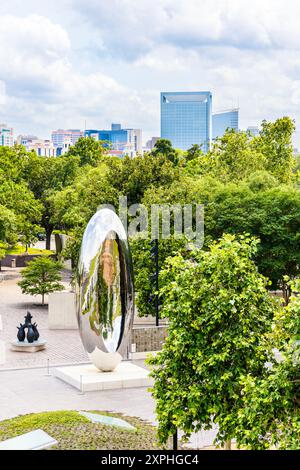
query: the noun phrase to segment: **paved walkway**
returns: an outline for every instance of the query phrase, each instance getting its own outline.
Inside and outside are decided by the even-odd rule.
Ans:
[[[48,323],[47,306],[42,308],[41,303],[40,296],[34,297],[23,294],[17,284],[20,277],[20,268],[13,269],[9,268],[4,268],[0,275],[5,279],[0,282],[0,314],[2,317],[3,329],[0,333],[0,339],[5,341],[6,345],[6,363],[0,366],[0,370],[6,369],[45,366],[49,358],[50,364],[54,365],[87,362],[88,358],[85,352],[80,339],[78,331],[74,330],[48,330]],[[21,322],[23,323],[27,310],[29,310],[33,316],[33,321],[37,322],[41,339],[47,340],[47,346],[45,350],[32,354],[10,351],[10,341],[16,338],[17,328]],[[65,286],[69,285],[65,277]],[[47,295],[45,300],[47,303]]]
[[[74,388],[55,377],[51,368],[49,377],[46,368],[39,369],[29,369],[9,371],[0,371],[0,420],[11,418],[22,414],[59,410],[98,410],[115,412],[134,417],[138,417],[155,425],[155,403],[147,388],[139,388],[103,391],[81,393]],[[190,447],[195,448],[207,447],[211,445],[215,435],[214,431],[203,431],[192,437]],[[135,361],[138,365],[143,366],[143,362]]]
[[[47,307],[41,307],[39,298],[23,295],[17,284],[20,274],[20,269],[3,268],[0,278],[0,313],[2,317],[3,329],[0,333],[0,339],[6,341],[6,363],[0,367],[0,420],[14,417],[21,414],[33,413],[56,410],[94,410],[113,411],[139,417],[155,424],[155,405],[150,393],[144,388],[101,391],[82,394],[74,388],[58,379],[54,375],[52,366],[57,365],[83,363],[89,362],[81,342],[78,331],[74,330],[48,330],[47,317]],[[37,322],[41,338],[47,340],[47,349],[34,354],[30,354],[14,352],[9,349],[9,342],[16,337],[17,330],[16,326],[22,322],[27,310],[31,311],[33,320]],[[191,438],[191,448],[200,448],[210,446],[214,440],[215,431],[207,432],[202,431]],[[47,375],[47,364],[49,358],[50,375]],[[143,361],[135,361],[139,366],[144,366]]]

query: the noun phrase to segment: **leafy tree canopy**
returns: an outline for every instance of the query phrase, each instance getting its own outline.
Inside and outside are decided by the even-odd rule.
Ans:
[[[156,400],[156,411],[159,423],[159,437],[163,443],[179,428],[188,436],[193,432],[203,428],[210,429],[214,423],[218,424],[217,441],[222,444],[235,437],[235,422],[242,406],[241,379],[251,373],[253,377],[260,376],[269,356],[265,338],[270,331],[276,305],[266,290],[267,280],[259,274],[252,258],[257,249],[257,241],[244,237],[236,238],[228,234],[218,242],[213,243],[207,251],[198,250],[185,259],[180,255],[170,258],[161,275],[163,303],[163,313],[169,320],[168,336],[161,352],[150,361],[154,368],[152,374],[155,380],[153,395]]]
[[[61,277],[60,270],[62,266],[51,258],[46,256],[38,256],[28,263],[27,266],[21,271],[22,280],[17,283],[20,286],[23,293],[34,295],[42,295],[42,305],[44,305],[44,296],[46,294],[64,289],[64,287],[61,283]]]

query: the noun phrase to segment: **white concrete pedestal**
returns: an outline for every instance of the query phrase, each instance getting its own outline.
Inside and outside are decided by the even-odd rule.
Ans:
[[[49,298],[48,302],[49,306],[48,313],[48,326],[50,330],[61,329],[65,329],[69,330],[78,329],[76,314],[75,299],[75,293],[67,291],[57,291],[49,294]]]
[[[32,343],[28,343],[27,341],[21,342],[17,340],[15,340],[11,342],[11,350],[19,352],[34,353],[45,349],[46,347],[46,341],[44,340],[39,340],[35,341]]]
[[[149,377],[149,371],[130,362],[124,361],[119,364],[113,372],[101,372],[93,365],[84,365],[55,368],[55,376],[83,392],[90,391],[96,391],[127,388],[148,387],[153,385],[153,379]]]

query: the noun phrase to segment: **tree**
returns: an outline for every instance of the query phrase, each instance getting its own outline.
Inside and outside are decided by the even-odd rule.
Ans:
[[[300,376],[299,372],[300,360],[300,299],[299,295],[300,289],[300,279],[293,282],[291,286],[294,293],[288,306],[282,309],[278,309],[269,342],[280,351],[281,355],[280,361],[273,355],[269,367],[264,369],[263,374],[259,377],[253,377],[250,373],[242,380],[244,405],[239,414],[235,423],[237,443],[241,446],[253,449],[265,449],[276,448],[282,450],[298,450],[300,437]]]
[[[178,163],[178,156],[176,151],[177,150],[172,147],[172,144],[170,140],[166,139],[158,139],[151,153],[154,157],[159,155],[163,156],[169,160],[169,161],[175,165],[179,164]]]
[[[6,255],[7,251],[10,247],[16,243],[17,239],[17,226],[15,213],[4,206],[0,204],[0,272],[1,270],[1,261]]]
[[[288,291],[285,280],[285,276],[295,277],[299,275],[300,257],[300,240],[299,236],[300,226],[300,193],[298,189],[291,186],[273,186],[269,179],[270,188],[266,177],[264,190],[257,190],[252,178],[250,184],[228,185],[221,186],[212,194],[205,211],[206,235],[213,239],[220,238],[224,232],[235,234],[247,232],[254,236],[259,237],[260,241],[255,259],[260,272],[271,280],[271,289],[282,289],[286,302],[288,301]]]
[[[285,183],[291,181],[293,175],[293,171],[296,166],[296,162],[293,153],[293,148],[292,137],[295,130],[295,124],[293,120],[288,117],[284,117],[280,119],[277,119],[274,123],[265,121],[263,121],[260,136],[254,139],[254,145],[266,158],[266,169],[276,176],[281,182]]]
[[[80,159],[80,166],[90,165],[92,166],[96,166],[100,163],[103,158],[105,151],[103,144],[103,142],[97,141],[91,137],[81,137],[73,147],[72,145],[66,155],[66,158],[77,157]]]
[[[260,375],[269,356],[264,339],[270,328],[275,309],[275,303],[266,290],[267,280],[259,274],[252,258],[257,248],[257,242],[253,239],[226,235],[218,242],[213,243],[207,251],[196,250],[186,261],[181,255],[169,259],[168,266],[162,273],[162,294],[164,301],[162,311],[169,320],[168,335],[162,350],[150,362],[153,367],[151,374],[154,379],[153,395],[156,401],[156,411],[159,424],[158,432],[160,440],[164,443],[179,428],[187,437],[203,428],[210,429],[214,423],[218,424],[217,442],[223,444],[235,437],[235,421],[242,406],[241,379],[250,372],[255,378]]]
[[[192,147],[187,150],[186,155],[186,161],[191,161],[204,155],[201,149],[201,148],[202,147],[197,144],[193,144]]]
[[[191,174],[210,175],[225,183],[228,182],[237,182],[242,180],[256,171],[265,169],[265,158],[260,149],[255,147],[249,135],[245,132],[237,132],[231,129],[226,131],[223,137],[217,139],[212,148],[206,155],[203,155],[188,162],[186,173]]]
[[[42,213],[40,223],[44,229],[46,234],[46,249],[50,250],[50,242],[51,236],[54,226],[51,220],[53,208],[50,201],[50,197],[58,191],[62,190],[66,186],[72,184],[78,172],[79,166],[79,157],[69,158],[65,156],[61,157],[48,157],[50,158],[39,157],[34,153],[32,153],[24,169],[24,178],[27,182],[36,199],[42,204]]]
[[[120,161],[110,160],[108,162],[109,169],[107,175],[107,180],[106,184],[115,189],[115,191],[121,195],[126,195],[128,199],[128,204],[140,203],[146,190],[151,187],[168,186],[179,177],[179,172],[165,156],[160,154],[154,156],[151,154],[146,154],[143,156],[139,156],[133,159],[126,157]]]
[[[62,268],[61,264],[46,256],[38,256],[28,263],[26,267],[21,271],[22,280],[17,283],[21,288],[22,292],[31,295],[42,295],[42,305],[44,305],[44,296],[46,294],[64,289],[64,286],[60,283],[61,279],[60,269]]]

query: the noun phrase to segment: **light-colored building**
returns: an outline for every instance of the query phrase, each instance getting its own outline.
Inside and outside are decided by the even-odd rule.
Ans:
[[[117,155],[121,157],[127,155],[133,159],[137,154],[142,154],[142,129],[122,129],[121,124],[117,124],[113,123],[110,130],[100,130],[90,129],[85,131],[85,137],[91,137],[98,141],[102,141],[104,143],[104,147],[108,147],[108,153],[112,155]]]
[[[28,142],[30,142],[34,140],[38,140],[38,137],[34,135],[18,135],[17,139],[16,140],[17,144],[23,145],[27,150],[27,148]]]
[[[80,137],[84,137],[84,132],[79,129],[59,129],[51,132],[51,141],[52,141],[55,148],[57,149],[56,154],[59,155],[66,153],[65,149],[67,144],[68,145],[70,141],[72,146],[73,145],[78,141]]]
[[[53,144],[54,143],[50,140],[38,139],[31,139],[33,140],[28,140],[26,147],[27,152],[28,151],[35,151],[38,156],[45,157],[55,157],[56,155],[56,149]]]
[[[12,147],[14,144],[14,135],[13,128],[8,127],[6,124],[0,124],[0,146],[5,146]]]
[[[153,137],[147,141],[146,144],[146,151],[151,151],[154,147],[156,143],[160,138],[161,137]]]
[[[226,110],[214,113],[213,112],[212,119],[212,131],[213,139],[219,138],[223,136],[228,128],[228,131],[232,129],[238,132],[239,128],[239,108],[234,109]]]
[[[253,137],[255,137],[259,136],[260,132],[260,131],[259,127],[255,126],[250,126],[247,128],[247,132]]]

